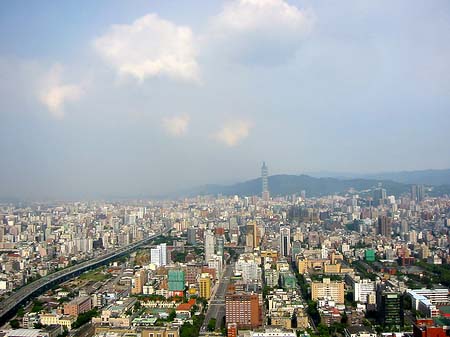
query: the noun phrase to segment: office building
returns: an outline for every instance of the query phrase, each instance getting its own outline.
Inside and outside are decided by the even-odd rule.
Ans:
[[[178,292],[183,292],[185,288],[185,275],[184,271],[172,269],[168,271],[168,287],[169,291]]]
[[[369,296],[372,294],[375,295],[376,287],[375,282],[369,279],[361,279],[357,278],[359,279],[352,279],[352,283],[354,291],[354,301],[356,302],[365,303],[363,304],[368,303]]]
[[[391,219],[388,217],[384,215],[378,217],[378,234],[379,234],[386,237],[391,237],[392,229]]]
[[[258,327],[262,324],[261,313],[261,306],[260,308],[259,298],[257,294],[244,293],[232,293],[225,296],[226,317],[227,323],[236,323],[238,329],[254,329]]]
[[[416,201],[414,202],[419,202],[423,201],[424,197],[424,186],[422,185],[412,185],[411,188],[411,200]]]
[[[205,257],[205,261],[207,261],[214,255],[215,251],[215,237],[212,231],[208,230],[204,232],[204,245]]]
[[[287,257],[290,255],[290,250],[291,246],[290,241],[290,228],[287,226],[284,226],[280,227],[280,256]]]
[[[340,281],[332,281],[328,278],[324,278],[322,282],[312,282],[311,289],[311,296],[313,301],[320,299],[331,299],[340,304],[344,303],[344,282]]]
[[[132,294],[142,294],[143,292],[143,287],[147,281],[147,273],[145,270],[141,270],[137,272],[136,273],[133,281],[133,285],[131,291]]]
[[[450,304],[449,297],[449,293],[447,288],[441,288],[429,289],[423,288],[425,289],[416,289],[407,291],[407,295],[411,298],[412,308],[417,311],[421,312],[424,316],[430,318],[440,316],[440,313],[438,307],[444,306],[448,306]]]
[[[199,281],[199,293],[200,297],[204,298],[208,300],[210,299],[211,293],[211,277],[209,273],[202,273],[200,278]]]
[[[191,245],[196,245],[196,241],[197,229],[195,227],[191,227],[187,229],[187,243]]]
[[[380,187],[374,190],[373,195],[374,206],[384,205],[386,201],[387,197],[386,189]]]
[[[382,285],[380,285],[377,290],[377,303],[379,315],[379,322],[387,326],[403,326],[404,320],[403,303],[403,299],[401,294],[395,291],[390,290],[386,288]]]
[[[167,264],[167,250],[166,243],[163,243],[154,248],[151,249],[151,263],[154,264],[159,267],[162,266],[166,266]]]
[[[78,297],[72,300],[64,305],[64,313],[65,315],[69,315],[77,317],[78,315],[88,311],[91,310],[92,306],[91,299],[89,296],[85,296],[81,297]]]
[[[216,254],[218,256],[222,259],[223,259],[224,253],[224,239],[223,235],[221,235],[216,238],[216,245],[217,249]]]

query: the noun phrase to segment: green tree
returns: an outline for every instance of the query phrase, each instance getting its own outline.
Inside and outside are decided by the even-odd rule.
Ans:
[[[17,319],[14,319],[10,321],[10,325],[12,329],[18,329],[20,327],[20,323],[19,322]]]
[[[92,318],[97,316],[99,314],[97,310],[98,309],[93,309],[81,314],[77,317],[77,319],[72,325],[72,327],[76,329],[89,322]]]
[[[31,310],[31,312],[36,313],[41,312],[43,309],[43,303],[38,300],[34,300],[33,302],[33,306]]]
[[[23,317],[25,313],[25,311],[22,305],[18,310],[17,312],[17,316],[19,317]]]
[[[214,331],[215,329],[216,324],[216,320],[215,318],[211,318],[208,323],[207,328],[208,331]]]
[[[169,322],[172,322],[176,317],[176,311],[173,309],[172,309],[169,314],[168,319]]]

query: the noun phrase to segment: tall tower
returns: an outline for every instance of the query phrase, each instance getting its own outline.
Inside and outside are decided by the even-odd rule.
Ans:
[[[268,177],[268,167],[267,167],[265,162],[264,161],[261,169],[262,187],[262,196],[263,200],[267,201],[269,200],[269,196]]]
[[[290,228],[287,226],[280,226],[280,255],[283,257],[288,257],[290,254]]]
[[[209,230],[206,230],[204,234],[204,243],[205,259],[206,263],[214,254],[215,250],[215,238],[213,233]]]

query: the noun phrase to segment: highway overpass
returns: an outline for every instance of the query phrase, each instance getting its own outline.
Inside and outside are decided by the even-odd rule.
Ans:
[[[160,232],[142,240],[133,243],[125,247],[122,247],[114,251],[81,263],[50,274],[22,287],[4,300],[0,302],[0,323],[2,325],[14,316],[18,308],[29,300],[38,296],[54,286],[77,276],[88,270],[94,269],[106,264],[135,250],[143,245],[147,244],[160,235],[167,234],[170,230],[170,228],[166,228]]]

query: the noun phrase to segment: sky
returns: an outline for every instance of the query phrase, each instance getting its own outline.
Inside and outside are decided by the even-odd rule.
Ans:
[[[4,0],[0,4],[0,196],[28,199],[100,198],[160,195],[207,183],[232,183],[259,176],[262,160],[267,162],[270,174],[296,174],[315,171],[350,172],[354,173],[450,168],[450,2],[443,0],[370,1],[274,0],[233,0],[35,1]]]

